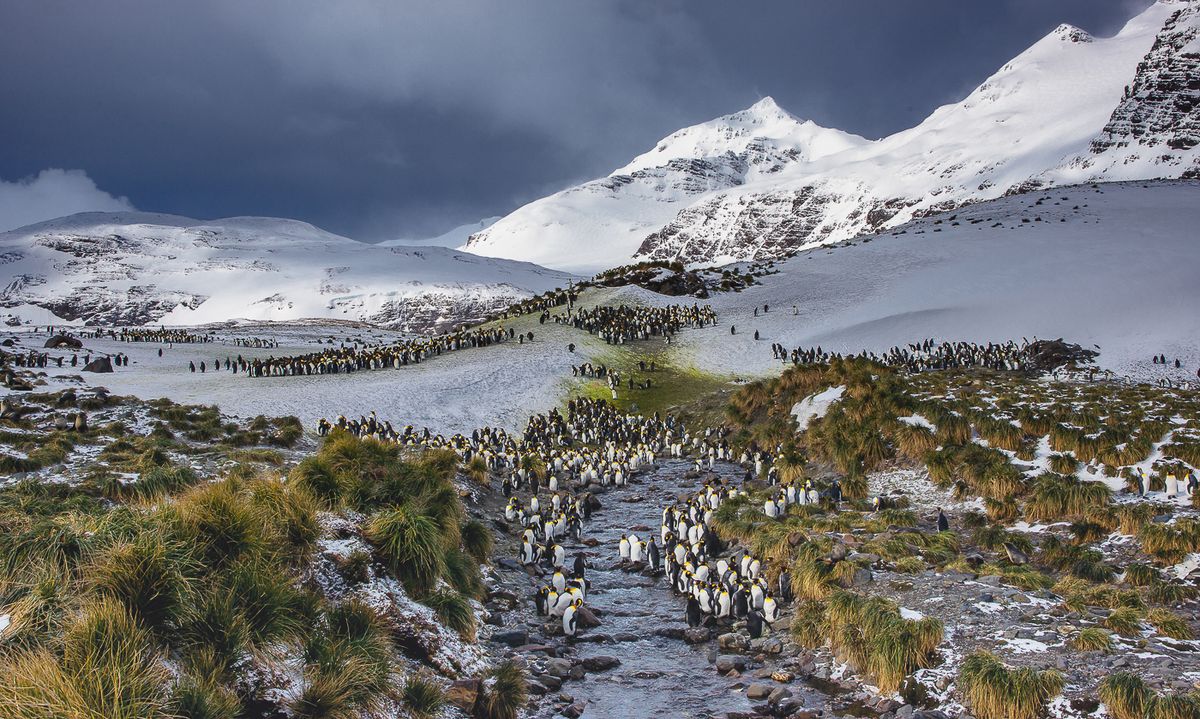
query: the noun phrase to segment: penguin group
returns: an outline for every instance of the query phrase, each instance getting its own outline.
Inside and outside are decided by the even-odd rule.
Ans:
[[[485,347],[513,340],[516,336],[515,330],[501,327],[458,331],[431,337],[408,339],[393,343],[373,346],[345,345],[303,355],[244,360],[239,357],[239,364],[243,372],[251,377],[303,376],[347,373],[367,370],[398,369],[442,354],[465,349]],[[521,335],[521,342],[525,341],[527,335]],[[528,333],[528,338],[532,340],[532,333]]]
[[[780,573],[774,586],[768,581],[763,562],[748,552],[740,552],[726,558],[720,556],[724,548],[711,529],[714,514],[724,502],[747,493],[717,479],[705,482],[703,488],[684,503],[669,505],[663,509],[660,533],[663,544],[663,571],[673,594],[687,598],[685,613],[689,627],[697,627],[708,621],[726,624],[745,619],[751,638],[758,638],[781,618],[781,603],[791,601],[790,577],[786,570]]]
[[[716,312],[708,305],[653,307],[622,305],[615,306],[599,306],[554,316],[554,323],[571,325],[597,336],[609,344],[623,344],[628,341],[648,340],[652,337],[663,337],[669,339],[681,329],[714,326],[717,320]]]
[[[938,342],[932,338],[902,347],[895,346],[880,355],[870,352],[862,352],[856,355],[845,355],[829,352],[820,347],[786,349],[782,344],[772,344],[773,358],[798,365],[827,363],[833,359],[860,357],[893,367],[905,369],[910,372],[979,367],[1000,371],[1027,371],[1033,367],[1040,343],[1024,340],[1019,344],[1012,340],[1002,343]]]

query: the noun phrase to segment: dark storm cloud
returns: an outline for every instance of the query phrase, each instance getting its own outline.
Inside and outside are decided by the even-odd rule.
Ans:
[[[606,173],[674,129],[742,108],[768,93],[794,113],[874,138],[915,124],[938,104],[959,98],[1007,60],[1060,22],[1072,22],[1101,35],[1113,32],[1146,2],[1080,0],[784,2],[579,2],[510,0],[421,2],[274,0],[167,3],[149,0],[78,2],[0,0],[0,138],[0,178],[27,189],[45,168],[80,168],[102,189],[143,209],[206,217],[251,214],[290,215],[363,240],[429,234],[487,215],[499,214],[573,181]]]

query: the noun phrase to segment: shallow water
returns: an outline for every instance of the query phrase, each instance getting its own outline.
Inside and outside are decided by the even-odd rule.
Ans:
[[[601,545],[590,549],[578,543],[566,544],[568,566],[578,551],[586,552],[591,589],[586,603],[602,612],[600,627],[583,631],[573,646],[575,659],[597,656],[614,656],[622,665],[610,671],[589,673],[584,680],[567,682],[561,690],[587,705],[583,717],[619,717],[626,719],[661,717],[706,717],[727,712],[753,712],[752,703],[743,695],[742,686],[754,680],[748,676],[732,679],[718,675],[706,656],[716,649],[716,641],[694,646],[681,640],[657,636],[654,631],[665,628],[686,629],[685,599],[672,595],[663,577],[652,578],[614,568],[619,559],[618,544],[621,536],[639,525],[649,527],[651,531],[634,531],[644,540],[659,531],[662,507],[674,501],[679,494],[695,492],[701,481],[685,477],[691,462],[663,460],[656,468],[638,475],[629,486],[609,489],[598,496],[603,505],[585,526],[583,536],[597,539]],[[821,694],[799,682],[787,687],[810,705],[822,705]],[[718,465],[718,473],[733,477],[742,474],[739,467]],[[619,641],[598,643],[587,641],[588,635],[606,635]],[[535,619],[531,604],[523,597],[525,618]]]

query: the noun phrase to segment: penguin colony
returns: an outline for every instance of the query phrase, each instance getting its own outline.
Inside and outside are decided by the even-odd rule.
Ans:
[[[874,353],[864,352],[857,355],[889,366],[906,369],[911,372],[977,367],[1009,371],[1025,371],[1031,369],[1035,353],[1035,343],[1024,341],[1019,345],[1011,340],[1002,344],[989,343],[985,345],[966,342],[947,342],[937,343],[933,338],[903,347],[893,347],[879,356]],[[772,344],[772,350],[774,359],[795,364],[826,363],[843,355],[824,351],[820,346],[813,348],[795,348],[789,352],[782,344]]]
[[[251,377],[303,376],[347,373],[363,370],[398,369],[444,353],[466,349],[484,347],[514,339],[516,335],[513,329],[495,328],[447,333],[433,337],[405,340],[383,346],[330,348],[317,352],[294,356],[247,360],[237,358],[241,370]]]
[[[491,427],[449,437],[408,426],[398,431],[387,421],[380,421],[374,414],[351,421],[342,416],[331,422],[322,418],[317,429],[323,435],[337,428],[363,438],[368,437],[413,448],[453,450],[465,465],[479,458],[491,475],[502,477],[501,489],[507,500],[504,519],[520,533],[519,561],[532,572],[549,573],[550,581],[536,590],[533,601],[539,615],[561,619],[565,635],[575,637],[588,590],[585,558],[578,554],[569,565],[562,541],[566,538],[581,539],[584,524],[599,504],[588,488],[623,486],[633,477],[654,466],[658,458],[696,456],[697,467],[712,467],[717,460],[734,460],[734,450],[720,431],[711,429],[693,432],[673,416],[624,414],[603,399],[578,398],[569,401],[565,414],[556,410],[530,417],[523,433],[519,436]],[[645,568],[654,573],[692,561],[695,567],[699,559],[684,552],[678,560],[661,552],[654,536],[643,539],[633,535],[623,539],[621,555],[630,567]],[[743,453],[739,457],[762,469],[770,459],[764,452]],[[690,527],[707,532],[707,524],[673,520],[670,526],[688,536]],[[662,541],[672,538],[670,553],[691,549],[692,543],[679,544],[675,534],[662,533]],[[758,602],[757,610],[774,621],[773,604]]]
[[[555,323],[570,325],[599,337],[609,344],[623,344],[628,341],[640,340],[644,341],[656,336],[670,338],[682,328],[702,328],[706,326],[716,326],[717,316],[710,305],[700,306],[673,305],[665,307],[646,307],[622,305],[616,306],[598,306],[552,317]],[[547,315],[543,315],[542,321],[547,320]]]

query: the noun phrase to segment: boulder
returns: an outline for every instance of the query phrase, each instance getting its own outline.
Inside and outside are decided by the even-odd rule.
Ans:
[[[772,689],[770,685],[759,683],[752,683],[747,688],[745,694],[748,699],[755,700],[762,700],[767,698],[771,693]]]
[[[606,671],[617,667],[621,664],[620,660],[611,656],[601,655],[599,656],[587,657],[582,660],[583,667],[589,672],[595,672]]]
[[[744,671],[746,667],[746,658],[741,656],[724,654],[717,657],[715,663],[716,669],[719,673],[724,675],[736,671]]]
[[[585,605],[580,607],[576,611],[576,621],[578,626],[582,628],[595,628],[601,626],[601,622],[595,611]]]
[[[445,692],[445,698],[448,703],[460,709],[470,716],[474,716],[479,699],[482,683],[477,679],[455,680]]]
[[[703,643],[709,640],[711,636],[711,630],[706,627],[696,627],[687,629],[682,632],[682,637],[684,641],[690,644],[698,644]]]
[[[83,344],[79,339],[63,335],[55,335],[44,342],[44,348],[53,349],[67,348],[72,349],[82,349]]]
[[[112,361],[110,357],[99,357],[94,359],[83,367],[83,371],[98,373],[110,373],[114,372]]]
[[[559,658],[554,658],[546,661],[546,672],[551,675],[561,679],[569,675],[572,665],[570,660]]]
[[[529,637],[527,632],[519,630],[510,631],[493,634],[491,638],[493,642],[507,645],[511,647],[518,647],[529,643]]]

